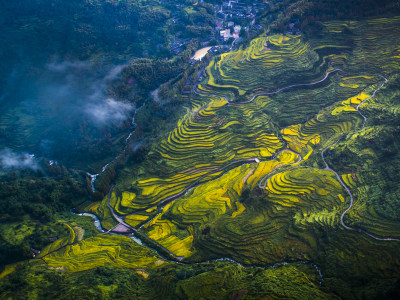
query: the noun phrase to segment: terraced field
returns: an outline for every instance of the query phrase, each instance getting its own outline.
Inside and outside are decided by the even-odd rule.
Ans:
[[[77,244],[64,247],[57,252],[41,258],[50,268],[58,268],[70,272],[84,271],[108,264],[112,264],[121,267],[136,269],[145,273],[145,268],[155,268],[167,262],[158,258],[157,255],[149,250],[138,245],[129,238],[121,236],[109,236],[101,235],[96,237],[87,239]]]
[[[314,75],[313,65],[318,62],[318,57],[316,53],[308,52],[308,44],[303,41],[300,36],[271,36],[267,37],[261,37],[253,40],[248,48],[231,53],[226,53],[211,62],[207,69],[208,81],[198,87],[200,92],[207,92],[215,94],[224,95],[233,102],[237,102],[241,98],[260,90],[274,90],[288,82],[288,76],[298,74],[305,72],[311,77],[316,75]],[[275,74],[274,78],[265,75],[268,74]]]
[[[219,177],[222,172],[253,159],[265,160],[269,159],[278,151],[283,149],[284,145],[277,135],[276,130],[270,124],[270,118],[262,112],[257,109],[266,105],[271,100],[266,97],[261,97],[250,105],[239,109],[227,105],[226,101],[221,98],[208,98],[204,96],[197,96],[194,100],[193,110],[189,112],[178,122],[177,126],[149,155],[148,159],[145,163],[146,173],[136,179],[131,186],[130,200],[126,201],[122,199],[119,203],[119,210],[126,213],[134,209],[145,210],[182,191],[193,183],[200,183]],[[157,174],[157,177],[149,176],[149,174]]]
[[[152,238],[179,256],[206,258],[209,250],[215,256],[230,255],[240,260],[244,255],[207,249],[196,252],[204,244],[214,245],[207,239],[202,245],[199,241],[210,235],[202,232],[213,232],[207,225],[227,221],[227,215],[237,223],[240,216],[247,213],[246,202],[240,201],[242,189],[253,194],[256,186],[262,187],[265,200],[271,207],[280,206],[279,212],[296,208],[294,227],[309,224],[333,228],[337,226],[340,214],[344,209],[349,197],[332,172],[319,170],[322,165],[319,152],[341,135],[352,133],[362,126],[364,120],[355,108],[370,96],[382,80],[376,73],[353,74],[352,63],[354,50],[343,44],[343,38],[333,39],[324,45],[313,41],[304,42],[301,36],[263,36],[252,41],[249,47],[214,58],[206,69],[207,77],[197,86],[197,93],[190,98],[191,108],[174,129],[149,155],[145,169],[146,175],[156,168],[159,176],[147,178],[137,177],[130,188],[132,192],[124,192],[118,203],[117,212],[127,216],[126,220],[136,227],[146,224],[142,230]],[[387,21],[374,21],[370,24],[350,23],[349,28],[376,31],[382,30],[382,24],[389,24],[388,31],[398,19]],[[297,153],[303,161],[295,163],[297,159],[288,159],[288,163],[281,163],[277,154],[283,155],[285,147],[292,150],[291,155]],[[306,186],[298,190],[291,185],[291,181],[281,175],[294,173]],[[327,23],[324,30],[331,35],[337,34],[343,23]],[[278,225],[271,225],[277,218],[270,212],[268,221],[275,232],[282,236],[282,231]],[[306,187],[311,183],[303,178],[302,173],[320,182],[321,187]],[[238,246],[227,243],[220,248],[234,248],[238,253]],[[153,211],[158,204],[172,203],[159,210]],[[371,34],[361,30],[359,35],[368,39]],[[254,158],[260,160],[251,164],[241,160]],[[289,169],[288,173],[278,173],[278,169]],[[218,232],[215,238],[220,239],[224,232]],[[291,164],[296,164],[296,170],[288,168]],[[371,28],[374,23],[380,28]],[[247,216],[242,220],[255,218]]]
[[[323,38],[283,35],[261,36],[251,42],[249,47],[212,58],[206,69],[207,76],[199,83],[194,94],[182,98],[189,102],[186,113],[171,131],[165,134],[159,143],[153,144],[145,159],[119,177],[110,198],[91,206],[91,211],[101,216],[103,228],[110,229],[119,223],[126,224],[155,244],[161,255],[169,254],[187,263],[203,262],[211,259],[230,258],[241,264],[268,266],[281,261],[304,261],[316,263],[328,277],[326,285],[337,292],[342,287],[349,288],[346,278],[362,277],[364,273],[372,274],[376,280],[390,280],[398,275],[400,222],[382,217],[369,199],[369,188],[366,184],[365,170],[370,161],[359,160],[374,152],[366,148],[357,153],[361,143],[354,142],[360,137],[376,131],[376,124],[370,120],[371,110],[391,105],[382,96],[387,86],[397,78],[399,69],[400,17],[357,22],[331,22],[323,24]],[[137,269],[157,268],[161,261],[152,250],[134,244],[129,238],[108,234],[73,244],[75,238],[57,241],[41,254],[49,266],[74,272],[89,269],[106,263]],[[344,151],[353,153],[340,162],[334,158]],[[391,241],[378,240],[373,237],[393,237]],[[345,279],[334,281],[338,274]],[[389,108],[391,114],[399,113]]]
[[[149,223],[144,226],[146,234],[167,248],[176,255],[190,256],[194,253],[193,243],[203,234],[208,234],[209,230],[208,224],[216,222],[221,218],[228,216],[233,219],[239,217],[242,213],[246,211],[246,205],[243,201],[243,192],[256,186],[259,180],[264,176],[274,170],[282,166],[295,163],[298,159],[295,153],[289,151],[285,151],[278,155],[276,159],[264,162],[249,164],[236,168],[226,173],[219,178],[198,186],[181,198],[170,204],[164,207],[163,213],[160,214]],[[185,254],[178,251],[185,249]],[[184,246],[180,245],[185,241]],[[174,238],[174,242],[170,241]]]

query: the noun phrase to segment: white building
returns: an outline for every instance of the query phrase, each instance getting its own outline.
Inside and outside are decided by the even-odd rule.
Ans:
[[[221,30],[220,32],[220,36],[224,38],[224,41],[228,40],[231,36],[230,29],[224,29],[226,30]]]
[[[236,25],[235,27],[234,25],[234,32],[236,33],[240,33],[241,27],[240,25]]]

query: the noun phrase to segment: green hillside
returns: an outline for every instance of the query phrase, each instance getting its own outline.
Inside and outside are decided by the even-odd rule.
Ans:
[[[400,91],[400,16],[377,16],[369,12],[359,18],[331,15],[317,24],[304,24],[304,32],[298,35],[276,33],[273,27],[237,50],[214,56],[208,61],[193,92],[183,95],[179,78],[160,86],[161,103],[147,101],[138,118],[138,128],[144,131],[142,140],[131,145],[139,145],[115,165],[115,175],[97,184],[104,191],[112,180],[108,193],[101,201],[89,200],[80,205],[78,210],[97,215],[105,232],[83,235],[80,224],[66,221],[58,239],[38,253],[35,259],[7,266],[0,276],[0,298],[70,298],[195,299],[395,299],[400,290],[400,187],[398,177],[400,169]],[[154,112],[162,111],[163,101],[165,110],[174,108],[168,119]],[[322,1],[315,11],[328,10]],[[367,2],[366,6],[370,12],[375,6]]]

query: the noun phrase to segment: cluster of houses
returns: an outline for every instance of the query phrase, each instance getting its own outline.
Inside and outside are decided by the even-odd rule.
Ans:
[[[241,0],[229,0],[223,2],[222,5],[215,5],[216,15],[216,23],[215,32],[209,36],[203,37],[200,41],[202,47],[206,47],[210,45],[212,40],[219,40],[220,45],[221,44],[231,39],[235,40],[231,46],[239,44],[242,39],[240,35],[243,28],[248,34],[250,30],[258,30],[262,29],[262,26],[255,24],[256,14],[264,9],[269,5],[268,0],[255,0],[249,3],[240,2]],[[183,51],[187,43],[191,40],[190,38],[180,39],[178,35],[171,39],[172,44],[170,47],[171,52],[176,55]],[[176,13],[172,20],[173,24],[178,24],[182,22]],[[174,3],[178,7],[183,5],[182,3]],[[169,3],[172,0],[162,0]],[[204,1],[199,0],[200,3]]]
[[[264,10],[266,6],[267,1],[263,0],[255,0],[250,4],[242,3],[238,0],[228,0],[230,1],[223,2],[223,4],[217,8],[217,18],[225,20],[230,18],[245,19],[249,19],[253,20],[258,12]]]
[[[226,41],[230,38],[238,39],[242,27],[239,25],[237,25],[235,26],[234,22],[228,22],[227,24],[227,28],[225,29],[221,29],[223,28],[221,23],[218,23],[221,25],[217,25],[219,29],[219,33],[221,38],[225,41]],[[233,30],[231,33],[231,28],[233,28]]]
[[[221,40],[226,41],[231,38],[235,39],[239,39],[240,33],[242,26],[240,25],[235,25],[232,20],[243,20],[241,23],[245,22],[250,24],[249,28],[248,26],[243,28],[248,32],[249,29],[253,29],[258,30],[262,28],[261,26],[255,24],[255,20],[256,14],[260,11],[264,10],[267,2],[267,0],[255,0],[250,4],[242,3],[238,0],[232,0],[224,2],[221,6],[216,6],[217,14],[216,30],[218,31]]]

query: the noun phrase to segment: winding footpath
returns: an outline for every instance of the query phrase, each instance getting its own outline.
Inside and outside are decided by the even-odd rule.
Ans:
[[[340,175],[334,170],[329,166],[325,159],[324,155],[325,151],[334,146],[339,142],[342,137],[342,135],[336,142],[324,149],[321,153],[321,157],[325,165],[325,170],[328,170],[334,173],[339,182],[342,186],[347,192],[350,197],[350,204],[348,208],[343,212],[340,218],[341,224],[345,229],[353,231],[357,231],[363,233],[372,238],[376,240],[387,241],[400,241],[400,239],[396,238],[390,238],[392,237],[384,238],[378,237],[360,228],[356,229],[345,224],[344,220],[344,216],[348,213],[348,211],[352,209],[354,202],[354,198],[352,193],[343,181]],[[384,77],[380,75],[376,75],[380,77],[385,80],[378,88],[374,90],[373,94],[357,105],[356,110],[361,115],[363,119],[363,123],[360,129],[361,131],[365,126],[367,119],[365,115],[360,112],[360,106],[370,99],[374,98],[377,92],[384,87],[388,80]]]
[[[250,100],[241,102],[230,102],[226,96],[224,95],[212,94],[208,93],[200,92],[195,89],[196,90],[193,90],[194,93],[203,96],[210,96],[222,98],[227,102],[229,106],[236,106],[244,104],[252,103],[256,98],[260,96],[264,96],[273,95],[292,88],[297,87],[308,86],[312,86],[321,83],[326,80],[329,76],[331,74],[339,71],[344,72],[340,69],[334,69],[334,70],[327,72],[323,78],[317,81],[309,83],[305,83],[295,84],[281,88],[275,91],[271,92],[261,92],[253,95],[253,96]]]
[[[234,106],[251,103],[252,102],[258,97],[260,96],[264,96],[273,95],[292,88],[297,87],[308,86],[312,86],[321,83],[326,80],[329,76],[331,74],[339,71],[343,71],[340,69],[334,69],[334,70],[327,72],[325,76],[320,80],[314,82],[301,84],[295,84],[288,86],[282,88],[272,92],[263,92],[255,94],[250,100],[241,102],[229,102],[229,105]]]
[[[382,238],[374,235],[360,228],[356,229],[345,224],[344,220],[344,216],[352,209],[354,202],[354,197],[350,189],[346,185],[339,174],[329,166],[325,159],[324,155],[325,151],[334,146],[341,140],[342,136],[334,143],[323,149],[321,153],[321,157],[326,167],[322,170],[328,170],[335,174],[336,178],[349,195],[350,199],[350,204],[348,208],[343,212],[340,218],[341,224],[344,228],[351,231],[355,231],[366,234],[368,236],[376,240],[385,241],[400,241],[400,239],[388,237],[389,238]],[[357,105],[356,109],[363,119],[363,123],[360,129],[361,131],[365,126],[367,117],[359,111],[362,104],[371,99],[374,98],[377,92],[384,87],[388,80],[381,75],[375,75],[385,80],[378,88],[374,90],[372,95],[367,98]],[[280,170],[278,168],[272,172],[268,174],[260,180],[259,185],[259,189],[265,189],[267,185],[268,179],[275,175],[281,173],[276,171]],[[249,101],[243,103],[248,103],[252,101],[257,97],[261,95],[265,95],[268,93],[261,93],[253,96],[253,98]],[[291,164],[296,164],[300,162],[302,158],[299,154],[291,150],[286,149],[298,155],[300,159],[296,162]],[[330,73],[337,71],[342,71],[339,69],[337,69],[327,74],[320,82],[326,79]],[[283,88],[277,91],[281,91],[297,85],[294,85],[289,87]],[[291,168],[285,171],[303,168],[304,167],[298,167],[296,168]],[[317,84],[319,82],[313,83],[308,85]]]

